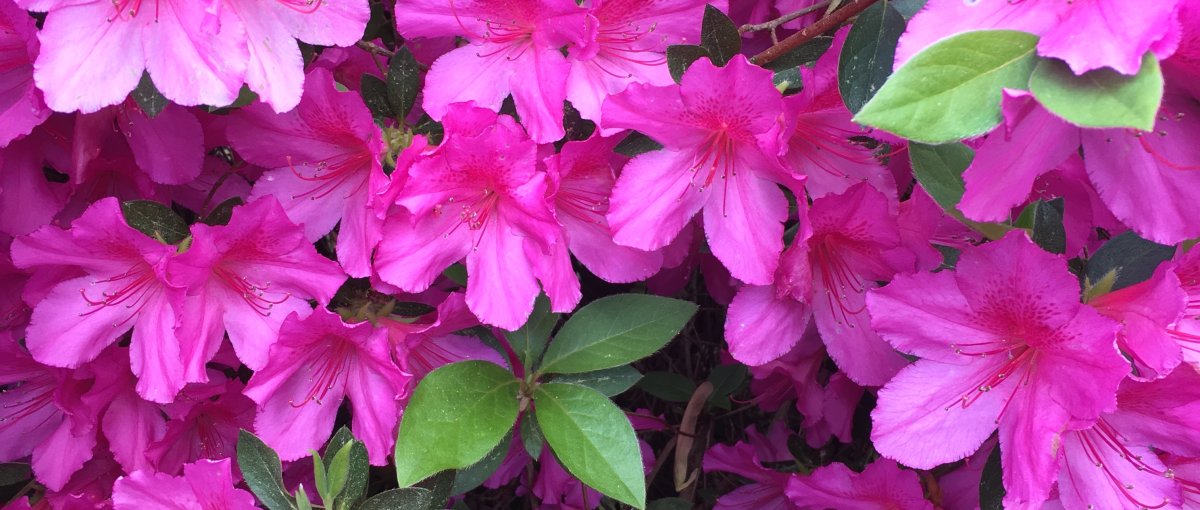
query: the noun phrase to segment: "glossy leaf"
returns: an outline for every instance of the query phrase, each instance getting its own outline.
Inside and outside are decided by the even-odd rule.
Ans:
[[[564,468],[585,484],[614,499],[638,508],[645,507],[645,483],[641,456],[634,431],[623,411],[603,395],[589,388],[572,384],[548,383],[540,386],[534,394],[537,420],[549,445]]]
[[[1126,232],[1111,239],[1097,250],[1087,263],[1085,284],[1092,292],[1100,294],[1119,289],[1147,280],[1162,262],[1170,259],[1176,253],[1173,246],[1162,245],[1142,238],[1131,232]],[[1106,282],[1103,289],[1091,289],[1102,282]]]
[[[709,57],[708,51],[704,48],[700,46],[690,45],[672,45],[667,47],[666,56],[669,73],[677,84],[680,82],[683,75],[693,62],[702,58]]]
[[[419,64],[408,48],[402,46],[391,58],[388,66],[387,81],[387,97],[398,117],[402,119],[407,116],[413,107],[421,84]]]
[[[906,26],[904,19],[891,2],[876,2],[860,14],[849,31],[839,58],[838,83],[843,102],[851,112],[858,112],[871,99],[892,73],[896,45]]]
[[[706,5],[701,28],[701,45],[707,52],[714,65],[721,67],[741,51],[741,36],[736,25],[725,13],[711,5]]]
[[[583,373],[614,367],[635,361],[656,352],[674,337],[690,319],[698,308],[694,303],[651,295],[623,294],[602,298],[580,309],[564,324],[547,350],[539,370],[544,373]]]
[[[1044,59],[1039,62],[1030,78],[1029,88],[1040,104],[1056,115],[1076,125],[1097,128],[1110,128],[1125,127],[1148,131],[1152,131],[1163,94],[1163,77],[1157,58],[1149,51],[1143,58],[1139,73],[1129,77],[1109,68],[1097,69],[1077,76],[1065,62],[1055,59]]]
[[[360,92],[363,101],[377,122],[383,119],[394,117],[396,114],[389,100],[388,85],[381,79],[375,76],[368,74],[363,74],[360,81]]]
[[[178,244],[190,235],[187,223],[169,207],[154,201],[142,200],[123,201],[121,207],[126,223],[131,227],[149,236],[167,244]]]
[[[1026,89],[1030,75],[1037,61],[1035,53],[1037,36],[1007,29],[967,32],[939,41],[919,53],[895,72],[854,118],[857,123],[885,130],[918,142],[935,144],[948,142],[985,134],[1001,122],[1002,89]]]

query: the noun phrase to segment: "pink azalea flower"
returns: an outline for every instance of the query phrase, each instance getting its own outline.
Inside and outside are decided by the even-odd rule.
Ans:
[[[455,49],[437,59],[425,79],[423,109],[434,119],[443,120],[447,115],[449,105],[458,102],[473,102],[482,107],[498,112],[505,97],[512,93],[517,113],[535,142],[548,143],[560,139],[565,133],[562,124],[566,86],[570,65],[559,48],[586,43],[584,38],[595,31],[594,22],[587,19],[585,11],[570,0],[472,0],[448,4],[441,0],[398,0],[395,11],[397,31],[406,38],[457,36],[467,39],[471,43]]]
[[[11,235],[24,235],[50,223],[65,205],[69,191],[67,184],[48,182],[43,171],[47,153],[55,149],[49,145],[45,128],[38,128],[31,135],[14,141],[6,147],[0,147],[0,194],[0,233]]]
[[[1024,31],[1040,36],[1037,49],[1040,55],[1065,60],[1076,74],[1108,66],[1123,74],[1135,74],[1140,67],[1142,56],[1150,50],[1159,58],[1170,56],[1179,44],[1180,28],[1178,12],[1183,0],[1166,0],[1147,4],[1108,0],[1077,0],[1072,2],[1042,1],[1011,2],[999,1],[930,0],[910,21],[896,51],[897,68],[921,50],[939,40],[962,32],[987,29],[1006,29]]]
[[[1183,318],[1168,328],[1168,332],[1180,346],[1181,350],[1182,360],[1187,363],[1194,369],[1200,371],[1200,251],[1193,250],[1176,255],[1177,266],[1175,272],[1181,285],[1187,296],[1187,302]]]
[[[301,100],[305,80],[303,58],[295,39],[317,46],[351,46],[362,36],[370,15],[370,8],[366,0],[340,1],[316,0],[227,0],[228,4],[241,21],[245,34],[249,57],[246,63],[245,83],[278,113],[294,109]],[[357,87],[357,75],[353,80]]]
[[[192,510],[202,508],[218,508],[232,510],[254,510],[258,508],[253,495],[249,492],[235,487],[231,470],[232,463],[229,458],[216,461],[202,460],[185,466],[183,476],[174,476],[146,471],[136,471],[126,477],[117,478],[113,490],[113,509],[118,510],[139,510],[147,508],[156,508],[174,510]]]
[[[12,263],[10,256],[11,239],[0,234],[0,287],[10,291],[0,294],[0,337],[12,331],[19,336],[27,324],[31,309],[22,299],[21,294],[30,275],[16,268]]]
[[[1181,319],[1188,306],[1188,295],[1183,289],[1171,263],[1164,263],[1158,267],[1150,279],[1100,296],[1090,301],[1090,305],[1102,314],[1120,322],[1121,328],[1117,340],[1122,351],[1132,359],[1134,372],[1131,377],[1141,380],[1150,380],[1163,377],[1172,372],[1182,360],[1182,346],[1172,337],[1168,328]]]
[[[352,431],[365,443],[372,465],[384,465],[393,445],[400,412],[399,400],[405,397],[409,378],[392,361],[385,330],[375,328],[369,323],[345,324],[336,313],[319,308],[303,320],[293,312],[280,328],[278,341],[273,345],[266,365],[253,375],[244,393],[258,404],[259,412],[255,419],[255,432],[285,460],[296,460],[319,448],[330,435],[339,406],[348,396],[353,406]]]
[[[9,0],[0,1],[0,83],[0,114],[5,120],[0,126],[0,147],[4,147],[14,140],[29,133],[50,116],[51,110],[46,107],[41,92],[33,84],[33,62],[39,50],[35,20]]]
[[[577,283],[573,293],[559,293],[554,290],[572,287],[558,282],[575,280],[574,272],[550,272],[538,264],[559,240],[559,229],[546,198],[546,175],[536,169],[536,147],[510,118],[468,105],[458,105],[448,117],[444,142],[410,167],[409,180],[396,201],[408,211],[393,215],[385,226],[385,235],[377,253],[375,267],[382,279],[408,292],[423,292],[445,268],[465,257],[468,276],[466,299],[468,307],[482,322],[513,331],[522,325],[531,312],[542,281],[555,311],[570,311],[580,300]],[[470,125],[461,125],[451,120],[456,118]]]
[[[54,274],[69,269],[66,280],[47,282],[48,292],[35,306],[25,342],[36,360],[54,366],[77,367],[96,358],[102,350],[133,328],[130,352],[133,372],[138,376],[137,391],[144,398],[156,402],[170,402],[185,382],[180,341],[175,332],[179,322],[184,289],[169,282],[166,277],[166,266],[177,247],[163,244],[126,225],[117,199],[109,198],[95,202],[67,231],[51,225],[15,240],[11,251],[16,266]]]
[[[616,243],[644,250],[653,250],[667,246],[694,215],[703,210],[704,229],[712,251],[738,280],[757,285],[770,284],[783,246],[783,224],[788,212],[787,200],[778,185],[782,183],[801,195],[803,178],[786,173],[778,159],[780,121],[784,100],[772,84],[770,71],[751,65],[740,55],[719,69],[706,59],[697,60],[683,76],[681,85],[658,87],[636,83],[604,102],[603,115],[606,127],[635,129],[665,145],[665,149],[640,155],[626,165],[614,188],[608,218]]]
[[[206,4],[177,0],[158,0],[145,4],[136,0],[113,3],[107,0],[16,0],[21,7],[36,11],[49,11],[39,37],[42,49],[34,65],[34,78],[48,105],[56,111],[94,112],[105,106],[121,103],[138,83],[144,71],[148,71],[156,86],[165,97],[180,105],[228,105],[236,99],[246,71],[247,49],[244,29],[229,12],[221,17],[218,30],[203,28]]]
[[[1067,271],[1062,257],[1042,251],[1018,230],[998,241],[963,251],[955,272],[921,273],[897,277],[891,284],[868,295],[867,303],[875,330],[899,350],[924,358],[905,368],[879,392],[879,402],[873,413],[873,443],[884,456],[923,470],[961,459],[974,452],[999,427],[1007,506],[1035,508],[1046,499],[1056,471],[1055,447],[1068,424],[1084,427],[1115,406],[1117,386],[1130,369],[1115,347],[1118,324],[1078,301],[1077,279]]]
[[[176,258],[169,271],[172,281],[189,288],[180,335],[193,340],[182,351],[188,382],[205,381],[205,364],[215,355],[227,331],[239,358],[251,369],[260,369],[266,364],[268,350],[285,318],[295,312],[301,319],[311,312],[309,298],[326,305],[346,278],[336,263],[321,256],[304,237],[302,230],[291,222],[274,197],[268,196],[234,209],[229,223],[223,226],[193,225],[191,246]]]
[[[32,469],[39,482],[54,491],[62,489],[74,473],[91,457],[92,449],[96,444],[99,417],[96,409],[85,400],[85,395],[92,383],[88,378],[72,371],[43,365],[35,361],[19,344],[11,333],[0,333],[0,386],[6,389],[0,393],[0,462],[11,462],[32,455]]]
[[[414,383],[438,367],[451,363],[468,360],[485,360],[501,366],[507,366],[507,362],[499,352],[485,344],[478,337],[455,334],[459,331],[480,325],[478,320],[468,309],[462,293],[452,293],[438,306],[434,322],[426,324],[416,323],[410,324],[386,317],[378,318],[378,325],[387,329],[395,357],[401,370],[411,375]]]
[[[1067,510],[1093,508],[1117,509],[1174,508],[1184,500],[1184,491],[1197,491],[1200,486],[1186,476],[1179,476],[1158,457],[1157,450],[1187,457],[1200,457],[1200,376],[1193,370],[1176,370],[1163,379],[1148,383],[1125,380],[1117,394],[1117,411],[1103,416],[1092,428],[1063,434],[1063,460],[1059,475],[1059,497]]]
[[[150,119],[132,99],[91,114],[78,116],[73,134],[76,150],[91,151],[87,156],[77,156],[74,171],[75,182],[83,182],[92,168],[93,158],[99,157],[101,152],[131,154],[138,167],[155,183],[176,185],[190,182],[200,174],[204,157],[204,139],[201,124],[189,110],[174,104],[169,104],[155,117]]]
[[[111,508],[111,498],[113,485],[117,478],[124,474],[119,464],[115,461],[102,440],[90,454],[90,458],[70,479],[61,489],[48,491],[43,499],[35,508],[44,510],[48,507],[57,510],[91,510]]]
[[[871,329],[865,302],[867,291],[876,286],[875,282],[888,280],[895,272],[886,252],[900,250],[900,238],[895,215],[889,212],[888,198],[866,183],[859,183],[840,195],[831,195],[815,200],[809,212],[812,232],[810,238],[802,231],[784,255],[774,286],[744,286],[731,303],[725,326],[726,338],[735,359],[750,364],[764,364],[787,352],[801,337],[810,318],[814,320],[831,357],[854,382],[866,386],[881,386],[908,362]]]
[[[597,0],[590,3],[588,24],[594,24],[594,38],[570,49],[570,70],[566,85],[566,97],[583,118],[596,121],[601,129],[601,105],[608,96],[621,92],[631,83],[642,83],[658,86],[672,85],[673,81],[668,70],[665,55],[667,46],[677,44],[695,44],[699,42],[701,20],[706,4],[705,0]],[[726,1],[716,1],[713,6],[727,11]],[[616,130],[610,130],[604,134],[613,134]]]
[[[751,426],[747,430],[747,440],[733,445],[715,444],[704,454],[702,469],[706,472],[718,471],[736,474],[752,481],[718,498],[713,509],[718,510],[793,510],[797,508],[785,493],[791,475],[762,466],[764,462],[777,462],[794,460],[786,448],[787,434],[783,427],[772,426],[771,434],[764,436]]]
[[[790,475],[787,485],[787,495],[799,510],[822,510],[826,508],[835,508],[849,510],[934,510],[932,503],[924,499],[922,486],[916,472],[900,469],[896,462],[886,459],[879,459],[866,467],[862,473],[855,473],[843,464],[836,463],[816,469],[808,476]]]
[[[206,385],[190,385],[183,390],[170,411],[172,419],[167,422],[165,431],[160,439],[148,445],[146,455],[155,470],[172,475],[180,473],[185,464],[203,459],[216,460],[236,455],[236,443],[239,430],[252,428],[255,410],[255,403],[242,394],[243,386],[239,381],[218,380]]]
[[[587,140],[566,142],[559,153],[545,159],[550,186],[549,194],[553,196],[556,217],[566,231],[567,247],[583,265],[603,280],[615,283],[625,283],[642,280],[656,273],[662,265],[661,251],[646,251],[614,244],[606,215],[609,209],[609,200],[615,180],[614,168],[619,166],[621,157],[612,151],[620,138],[604,138],[595,135]]]
[[[371,252],[379,239],[379,225],[369,208],[372,195],[378,191],[375,187],[387,180],[382,170],[381,155],[384,149],[380,131],[358,94],[337,92],[329,70],[318,68],[310,72],[305,84],[304,98],[296,109],[284,114],[277,114],[264,104],[253,104],[234,113],[228,128],[228,136],[238,154],[250,163],[270,169],[255,183],[251,199],[274,194],[292,221],[303,226],[306,238],[311,242],[321,238],[340,223],[337,246],[338,259],[347,273],[356,277],[369,276]]]
[[[83,369],[95,379],[92,389],[84,399],[97,409],[104,409],[99,425],[113,457],[126,472],[143,469],[151,469],[151,462],[146,456],[147,445],[162,438],[166,428],[166,420],[159,405],[142,399],[135,390],[137,381],[130,371],[129,353],[122,347],[110,347],[95,361]]]

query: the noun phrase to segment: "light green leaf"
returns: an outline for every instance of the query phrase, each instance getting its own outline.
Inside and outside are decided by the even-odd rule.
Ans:
[[[564,324],[545,353],[539,373],[576,373],[589,372],[624,365],[650,355],[660,349],[677,334],[697,310],[697,305],[690,302],[656,296],[633,294],[624,294],[602,298],[580,309]]]
[[[318,495],[324,506],[332,506],[334,501],[333,495],[330,493],[328,479],[326,469],[326,464],[318,452],[310,450],[313,458],[314,476],[314,480]]]
[[[589,388],[572,384],[548,383],[540,386],[534,394],[537,420],[549,445],[566,470],[587,485],[614,499],[638,508],[645,508],[645,484],[642,461],[634,430],[623,412],[605,396]]]
[[[328,442],[325,448],[325,465],[327,472],[332,472],[331,465],[343,449],[349,448],[349,454],[347,459],[348,471],[340,497],[336,497],[343,508],[352,508],[365,494],[369,479],[369,461],[365,446],[361,441],[356,441],[347,427],[341,427]],[[331,451],[334,455],[330,455]]]
[[[478,462],[499,443],[514,424],[518,413],[517,393],[520,383],[505,368],[483,361],[467,361],[443,366],[428,374],[414,391],[400,423],[395,453],[395,463],[398,485],[407,487],[443,470],[464,468]]]
[[[342,492],[345,488],[350,477],[350,468],[352,445],[347,444],[337,451],[329,465],[327,472],[328,480],[328,492],[332,501],[343,501]]]
[[[609,397],[617,396],[630,388],[642,378],[642,374],[628,364],[608,369],[575,374],[567,374],[553,378],[553,382],[558,382],[576,384],[592,388]]]
[[[302,483],[297,487],[297,491],[295,497],[296,505],[299,510],[312,510],[312,504]]]
[[[1163,78],[1157,58],[1149,51],[1143,58],[1139,72],[1132,76],[1123,75],[1109,68],[1094,70],[1078,76],[1062,61],[1055,59],[1044,59],[1039,62],[1030,78],[1029,88],[1038,101],[1051,112],[1073,124],[1085,127],[1102,128],[1128,127],[1146,131],[1153,130],[1156,116],[1163,94]]]
[[[543,294],[536,299],[533,311],[525,324],[521,327],[505,336],[527,370],[532,369],[544,351],[552,331],[559,321],[560,315],[551,312],[549,299]]]
[[[920,52],[895,72],[854,118],[856,122],[888,131],[915,141],[933,144],[948,142],[985,134],[1001,122],[1002,88],[1025,89],[1036,62],[1035,48],[1038,40],[1036,36],[1027,33],[1008,30],[989,30],[963,33],[940,41]]]
[[[279,457],[272,449],[251,433],[240,429],[236,447],[238,466],[248,487],[269,510],[288,510],[296,508],[290,494],[284,488]]]

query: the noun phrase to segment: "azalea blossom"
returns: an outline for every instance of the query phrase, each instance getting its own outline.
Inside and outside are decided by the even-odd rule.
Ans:
[[[199,508],[219,508],[231,510],[253,510],[258,508],[253,495],[249,492],[235,487],[229,458],[216,461],[202,460],[185,466],[183,476],[173,476],[146,471],[137,471],[116,481],[113,491],[113,508],[117,510],[134,510],[148,508],[157,508],[177,510],[191,510]]]
[[[793,475],[788,479],[786,493],[798,510],[822,510],[826,508],[838,508],[860,510],[871,510],[875,509],[934,510],[933,504],[924,498],[919,478],[915,472],[903,470],[892,460],[880,459],[868,465],[861,473],[855,473],[843,464],[836,463],[816,469],[808,476]]]
[[[35,20],[10,0],[4,0],[0,5],[0,84],[0,114],[6,121],[0,124],[0,147],[4,147],[14,140],[30,133],[32,129],[47,119],[52,112],[44,103],[41,91],[33,85],[33,63],[39,53],[39,44],[36,35],[37,30]]]

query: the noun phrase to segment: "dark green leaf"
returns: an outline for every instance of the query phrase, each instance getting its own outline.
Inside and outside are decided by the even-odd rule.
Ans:
[[[626,391],[639,381],[642,377],[641,373],[629,365],[622,365],[615,367],[597,371],[573,374],[567,374],[555,377],[554,382],[570,383],[590,387],[609,397],[614,397]]]
[[[719,365],[709,373],[708,381],[713,384],[713,390],[709,397],[709,402],[715,402],[723,398],[726,398],[738,390],[744,382],[748,374],[748,370],[746,366],[741,364]]]
[[[31,470],[29,464],[21,463],[0,463],[0,486],[12,485],[26,481],[31,478]]]
[[[521,384],[505,368],[483,361],[467,361],[443,366],[426,375],[413,393],[400,423],[395,452],[395,463],[398,485],[406,487],[443,470],[464,468],[478,462],[500,442],[516,421],[518,410],[517,392]]]
[[[979,490],[980,510],[1003,510],[1003,499],[1005,495],[1005,491],[1002,478],[1001,457],[1000,447],[997,445],[990,454],[983,469]]]
[[[536,417],[549,445],[565,469],[585,484],[614,499],[638,508],[645,507],[645,483],[641,456],[634,431],[624,412],[603,395],[589,388],[571,384],[548,383],[539,386],[534,395]]]
[[[888,1],[875,3],[860,14],[848,34],[839,58],[838,88],[849,111],[856,113],[871,99],[892,73],[896,45],[906,26],[904,18]]]
[[[122,212],[127,224],[131,227],[149,236],[167,244],[175,245],[181,242],[190,235],[188,226],[184,220],[169,207],[152,201],[142,200],[124,201],[121,205]]]
[[[666,55],[669,72],[676,83],[680,82],[683,75],[686,71],[695,61],[709,56],[708,52],[703,47],[692,45],[672,45],[667,48]]]
[[[1120,289],[1147,280],[1162,262],[1170,259],[1174,254],[1175,248],[1143,239],[1131,231],[1117,236],[1107,242],[1087,261],[1086,282],[1089,288],[1107,280],[1105,292]]]
[[[258,438],[249,432],[240,430],[236,447],[238,465],[247,486],[269,510],[287,510],[296,508],[292,499],[282,483],[281,464],[277,454]]]
[[[636,294],[623,294],[601,298],[578,310],[564,324],[546,351],[539,371],[546,373],[574,373],[589,372],[626,364],[653,354],[673,338],[690,319],[697,309],[697,305],[690,302],[657,296]]]
[[[819,36],[811,40],[786,53],[774,60],[766,64],[764,67],[776,71],[784,69],[810,65],[817,61],[832,45],[833,37]]]
[[[968,31],[942,40],[920,52],[896,71],[854,118],[854,122],[888,131],[917,142],[936,144],[959,140],[984,134],[1001,122],[1002,89],[1026,89],[1029,78],[1037,61],[1035,53],[1038,38],[1031,34],[1009,30]]]
[[[432,496],[429,490],[411,487],[409,488],[392,489],[375,495],[363,503],[357,510],[427,510],[432,502]]]
[[[696,387],[695,383],[685,376],[670,372],[652,371],[645,374],[636,386],[646,392],[660,399],[671,402],[687,402],[695,391]]]
[[[1154,129],[1155,120],[1163,94],[1163,78],[1157,58],[1149,51],[1143,58],[1139,72],[1131,77],[1109,68],[1097,69],[1077,76],[1064,61],[1053,59],[1041,59],[1030,78],[1029,88],[1040,104],[1058,116],[1076,125],[1095,128],[1133,128],[1148,132]]]
[[[360,85],[360,91],[362,99],[376,121],[378,122],[383,119],[394,118],[396,114],[389,100],[389,94],[388,85],[381,79],[373,75],[364,73],[361,78]]]
[[[741,49],[741,36],[736,25],[725,13],[711,5],[706,5],[701,28],[701,45],[708,53],[714,65],[721,67],[725,66]]]
[[[1059,197],[1051,201],[1038,200],[1026,207],[1018,219],[1017,225],[1031,230],[1031,239],[1046,251],[1062,254],[1066,252],[1066,236],[1063,221],[1063,199]]]
[[[662,145],[643,134],[635,131],[628,134],[614,149],[615,152],[631,158],[644,153],[663,149]]]
[[[154,85],[151,78],[148,73],[144,72],[138,84],[132,93],[133,98],[143,112],[150,118],[156,117],[165,107],[169,102]]]
[[[924,7],[928,0],[891,0],[890,2],[896,10],[902,14],[907,19],[912,18],[920,9]]]
[[[544,445],[545,439],[538,425],[533,413],[529,413],[523,417],[519,428],[522,445],[531,458],[535,460],[539,458]]]
[[[330,440],[325,449],[325,458],[327,470],[335,455],[345,447],[349,447],[348,463],[349,467],[348,477],[341,492],[341,499],[351,506],[364,496],[367,489],[369,478],[369,458],[363,443],[354,439],[348,428],[342,426]]]
[[[793,93],[802,89],[802,77],[798,67],[791,67],[775,72],[772,80],[774,85],[784,93]]]
[[[239,197],[232,197],[222,202],[212,209],[204,218],[201,222],[209,225],[216,226],[223,225],[227,225],[231,218],[234,208],[243,204],[243,200]]]
[[[915,177],[934,200],[946,210],[954,212],[965,190],[961,173],[970,165],[975,153],[968,146],[958,143],[931,146],[913,142],[909,147],[911,162]]]
[[[691,510],[694,506],[689,502],[681,498],[669,497],[651,501],[647,506],[646,510]]]
[[[402,119],[408,115],[414,105],[417,94],[420,89],[420,70],[416,59],[406,47],[402,47],[392,56],[388,66],[387,81],[387,87],[388,97],[397,116]]]
[[[543,294],[536,299],[533,311],[524,325],[506,336],[511,346],[527,370],[532,370],[540,358],[561,315],[551,312],[549,299]]]
[[[420,482],[417,487],[430,491],[430,495],[431,501],[426,510],[440,510],[444,509],[451,495],[455,481],[457,472],[454,470],[445,470],[434,475]]]
[[[452,496],[461,495],[478,487],[497,470],[507,455],[512,441],[512,434],[508,435],[480,461],[457,472],[451,492]]]

